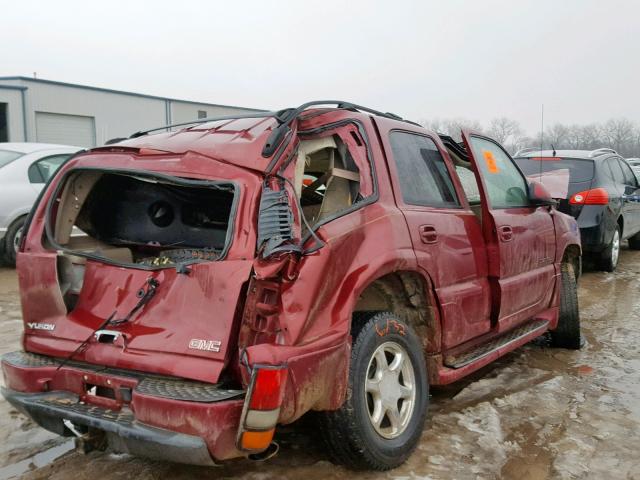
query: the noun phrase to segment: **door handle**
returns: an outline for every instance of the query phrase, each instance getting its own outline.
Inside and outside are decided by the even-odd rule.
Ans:
[[[499,235],[500,239],[504,242],[508,242],[512,240],[513,238],[513,231],[512,227],[508,226],[501,226],[499,229]]]
[[[640,195],[634,194],[623,194],[622,196],[623,200],[636,203],[640,202]]]
[[[437,243],[438,239],[437,231],[434,226],[430,225],[421,225],[419,229],[421,241],[426,244],[432,244]]]

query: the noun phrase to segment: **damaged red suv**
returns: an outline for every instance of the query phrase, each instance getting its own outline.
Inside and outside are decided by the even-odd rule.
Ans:
[[[501,145],[484,136],[465,131],[462,144],[394,116],[349,103],[320,101],[277,112],[205,120],[160,133],[140,132],[121,143],[81,152],[65,163],[44,191],[28,221],[17,260],[24,322],[23,350],[2,357],[6,400],[45,428],[63,435],[79,435],[83,445],[178,462],[206,465],[249,454],[270,455],[277,447],[273,441],[274,429],[315,410],[332,459],[353,468],[384,470],[401,464],[414,449],[422,431],[429,401],[429,385],[450,384],[548,331],[552,346],[580,348],[580,328],[575,284],[580,273],[581,246],[575,219],[559,212],[542,184],[528,182]]]

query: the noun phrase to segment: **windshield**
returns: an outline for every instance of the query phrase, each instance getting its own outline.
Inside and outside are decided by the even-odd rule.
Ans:
[[[518,166],[526,176],[530,175],[550,172],[565,169],[569,170],[569,182],[572,183],[584,182],[592,180],[594,173],[594,164],[592,160],[588,160],[564,158],[544,158],[540,161],[540,157],[526,157],[524,158],[518,158],[514,159]]]
[[[4,167],[5,166],[23,155],[23,153],[6,150],[0,150],[0,168]]]

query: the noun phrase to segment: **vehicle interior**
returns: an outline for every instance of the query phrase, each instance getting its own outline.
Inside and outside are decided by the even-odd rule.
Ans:
[[[82,254],[89,254],[122,263],[134,263],[152,266],[166,265],[194,259],[215,260],[225,248],[234,199],[234,188],[232,184],[213,184],[205,186],[200,182],[193,184],[178,179],[174,181],[164,178],[87,170],[80,170],[70,174],[59,191],[57,207],[49,212],[53,247],[62,247],[72,253],[80,254],[80,258],[74,258],[74,263],[83,263]]]
[[[347,147],[337,135],[300,141],[295,169],[295,188],[301,202],[303,212],[309,224],[313,225],[353,205],[360,198],[360,176],[359,171]]]
[[[447,150],[454,164],[457,173],[468,201],[471,209],[480,221],[482,220],[481,205],[481,199],[479,187],[468,156],[465,147],[455,141],[452,137],[445,135],[439,135]]]

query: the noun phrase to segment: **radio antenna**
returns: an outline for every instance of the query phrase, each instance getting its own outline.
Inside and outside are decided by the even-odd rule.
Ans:
[[[544,134],[544,104],[542,104],[541,107],[541,122],[540,143],[540,157],[542,157],[543,152],[544,140],[543,142]],[[539,163],[539,181],[542,181],[542,161],[540,158]]]

